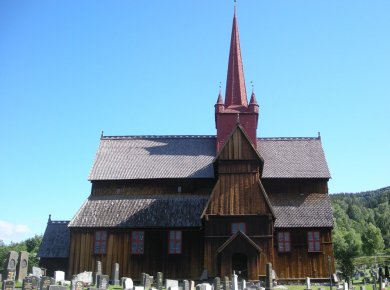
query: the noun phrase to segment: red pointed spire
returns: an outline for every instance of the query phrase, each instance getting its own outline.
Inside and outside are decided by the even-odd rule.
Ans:
[[[226,88],[225,101],[225,107],[235,106],[239,106],[248,107],[245,84],[243,66],[240,45],[238,27],[236,15],[236,8],[235,6],[233,21],[230,47],[228,68]]]

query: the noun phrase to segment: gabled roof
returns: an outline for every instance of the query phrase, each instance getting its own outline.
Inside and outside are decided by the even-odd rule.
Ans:
[[[52,221],[49,219],[43,238],[38,251],[37,256],[43,258],[67,258],[69,255],[69,250],[70,232],[68,226],[69,221]]]
[[[209,196],[200,195],[182,194],[176,194],[169,195],[152,195],[148,196],[144,195],[134,196],[117,195],[103,196],[90,196],[69,224],[69,227],[86,227],[97,228],[102,227],[111,228],[148,228],[171,227],[200,227],[201,223],[200,216]]]
[[[216,136],[114,136],[112,137],[102,137],[89,178],[91,180],[120,180],[143,179],[186,178],[214,178],[213,162],[215,155]],[[264,161],[264,166],[262,178],[330,178],[330,174],[322,147],[321,138],[259,138],[257,142],[257,149]]]
[[[269,194],[269,198],[273,207],[276,216],[276,220],[274,226],[276,228],[299,228],[306,227],[304,228],[326,227],[333,228],[333,219],[331,202],[329,194],[297,194],[291,195],[284,193],[279,194]]]
[[[251,239],[244,233],[240,231],[238,231],[233,235],[224,243],[217,249],[217,253],[220,253],[227,247],[235,240],[240,238],[247,242],[248,244],[258,252],[261,252],[261,248]]]

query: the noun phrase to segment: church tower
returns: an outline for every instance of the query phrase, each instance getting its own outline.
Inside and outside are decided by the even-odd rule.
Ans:
[[[240,45],[238,27],[235,6],[233,21],[229,57],[225,96],[225,100],[223,103],[221,92],[219,93],[217,101],[215,105],[215,115],[217,134],[217,145],[216,143],[217,152],[219,152],[227,138],[231,134],[237,123],[238,123],[242,126],[255,148],[256,148],[256,133],[258,121],[259,107],[257,103],[255,95],[253,91],[248,105],[241,52]]]

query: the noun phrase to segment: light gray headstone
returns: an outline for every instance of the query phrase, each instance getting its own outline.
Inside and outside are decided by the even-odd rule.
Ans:
[[[214,290],[220,290],[221,288],[221,282],[220,277],[215,277],[214,280],[213,287],[214,285]]]
[[[130,278],[125,278],[124,283],[123,281],[123,286],[122,286],[124,290],[132,290],[134,286],[133,280]]]
[[[192,279],[190,282],[190,290],[195,290],[195,283]]]
[[[244,278],[242,281],[242,290],[244,290],[248,287],[246,285],[246,281]]]
[[[308,277],[306,277],[306,289],[311,289],[311,285],[310,278]]]
[[[109,276],[107,275],[97,275],[97,287],[101,289],[107,289],[109,285]]]
[[[77,280],[81,281],[85,284],[83,285],[91,285],[93,282],[93,274],[92,272],[88,272],[87,271],[77,274]]]
[[[179,285],[179,284],[177,280],[166,279],[166,283],[165,288],[168,290],[169,287],[178,287]]]
[[[32,272],[33,276],[40,277],[42,276],[42,272],[41,268],[37,267],[32,267]]]
[[[75,290],[83,290],[84,286],[82,281],[77,280],[73,280],[75,281],[72,281],[72,289]]]
[[[235,273],[234,271],[231,278],[232,282],[232,290],[238,290],[238,277]]]
[[[177,286],[171,286],[166,289],[168,290],[179,290],[179,287]]]
[[[148,275],[150,274],[145,274],[144,279],[145,279],[144,284],[144,286],[145,290],[149,290],[152,286],[153,280],[153,276]]]
[[[57,284],[58,283],[65,280],[65,272],[61,271],[55,271],[54,274],[55,283]]]
[[[223,280],[223,290],[230,290],[230,286],[229,279],[226,275]]]
[[[112,274],[113,280],[112,278],[111,284],[116,285],[120,285],[119,276],[119,263],[115,263],[113,268],[113,272]]]
[[[134,290],[145,290],[143,286],[136,286],[135,285]]]
[[[190,290],[190,284],[188,280],[183,280],[183,290]]]
[[[348,283],[346,282],[344,282],[343,287],[344,290],[349,290]]]

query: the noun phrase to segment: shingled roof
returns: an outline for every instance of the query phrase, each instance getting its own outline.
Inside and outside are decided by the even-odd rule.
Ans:
[[[270,194],[269,197],[275,213],[276,219],[275,224],[275,228],[293,228],[304,227],[308,228],[315,227],[333,227],[333,218],[330,198],[328,194],[317,194],[294,194],[294,196],[286,194]]]
[[[109,137],[102,137],[89,178],[91,181],[98,180],[162,179],[169,178],[214,178],[213,161],[215,154],[215,136],[137,136]],[[320,138],[258,138],[257,149],[264,160],[263,178],[330,178],[330,174],[322,147]]]
[[[67,258],[69,255],[69,250],[70,232],[68,227],[69,221],[52,221],[49,219],[43,238],[38,251],[37,256],[43,258]]]
[[[180,194],[172,195],[144,196],[146,195],[134,196],[113,195],[107,196],[90,196],[69,224],[69,227],[104,227],[127,228],[190,227],[201,227],[201,222],[200,217],[203,209],[208,200],[208,196],[200,195]]]

